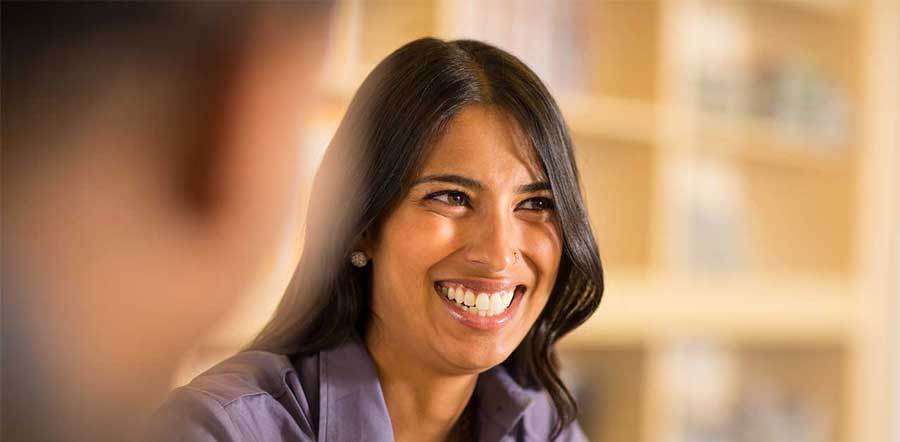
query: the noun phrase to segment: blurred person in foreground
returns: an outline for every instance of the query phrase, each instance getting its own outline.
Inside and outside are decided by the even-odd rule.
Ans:
[[[175,391],[152,420],[153,440],[195,442],[263,440],[268,441],[477,441],[586,441],[576,420],[577,406],[560,378],[555,358],[555,342],[589,317],[598,308],[603,290],[602,267],[582,198],[571,139],[556,103],[538,77],[517,58],[493,46],[470,40],[448,42],[427,38],[402,46],[375,67],[356,94],[324,158],[313,187],[302,258],[275,316],[247,350],[227,359]]]
[[[327,2],[293,3],[2,3],[3,262],[2,267],[2,440],[7,441],[131,440],[138,436],[143,418],[163,400],[180,356],[220,319],[265,269],[260,267],[276,253],[300,179],[302,118],[312,95],[332,8]]]

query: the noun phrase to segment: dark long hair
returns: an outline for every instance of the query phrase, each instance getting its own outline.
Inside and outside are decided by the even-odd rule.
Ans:
[[[554,347],[558,339],[585,321],[598,307],[603,293],[603,275],[599,255],[583,202],[572,142],[559,108],[539,78],[519,59],[497,48],[472,40],[444,41],[426,37],[412,42],[393,52],[374,69],[358,91],[327,150],[312,190],[302,259],[273,317],[249,348],[289,354],[310,354],[334,347],[352,336],[363,339],[371,318],[371,270],[352,267],[348,257],[365,230],[376,228],[406,191],[433,143],[443,132],[452,118],[468,105],[479,104],[501,110],[513,118],[523,130],[551,186],[563,238],[563,248],[557,279],[544,309],[520,345],[503,364],[522,386],[547,390],[558,412],[552,435],[554,439],[577,415],[577,405],[559,377]]]

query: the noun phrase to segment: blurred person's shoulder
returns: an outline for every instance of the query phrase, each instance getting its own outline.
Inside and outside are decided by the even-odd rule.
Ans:
[[[285,355],[261,351],[245,351],[237,354],[219,363],[201,374],[186,385],[175,389],[150,420],[147,433],[150,441],[176,440],[190,442],[257,440],[276,441],[315,440],[318,402],[318,354],[296,359]]]

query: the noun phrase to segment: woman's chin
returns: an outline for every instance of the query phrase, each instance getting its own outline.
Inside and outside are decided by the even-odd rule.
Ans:
[[[494,346],[473,344],[472,346],[460,348],[456,348],[451,351],[444,351],[443,358],[453,370],[462,373],[477,374],[488,370],[500,364],[508,358],[514,348],[510,348],[506,345],[498,345]],[[445,346],[444,350],[448,350]]]

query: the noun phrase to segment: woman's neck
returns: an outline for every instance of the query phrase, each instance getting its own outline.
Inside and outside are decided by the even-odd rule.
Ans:
[[[447,440],[454,425],[461,416],[473,393],[477,380],[477,374],[450,375],[439,373],[410,358],[410,352],[389,344],[388,340],[380,338],[376,330],[370,330],[366,339],[366,345],[374,361],[392,424],[395,441],[430,441],[441,442]]]

